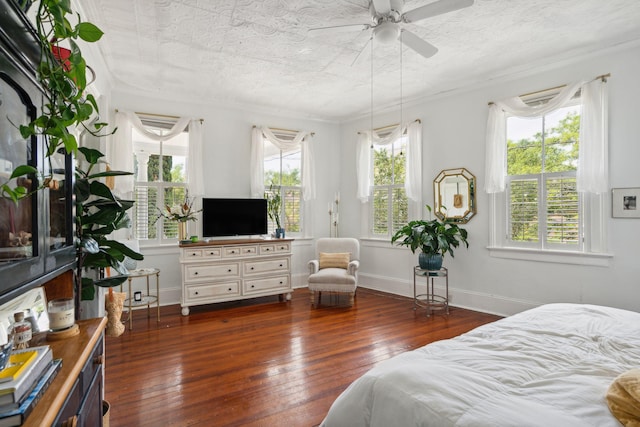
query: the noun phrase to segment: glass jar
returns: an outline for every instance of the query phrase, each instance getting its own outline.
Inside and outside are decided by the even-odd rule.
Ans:
[[[63,298],[59,299],[55,299],[48,302],[49,327],[51,331],[59,331],[67,329],[73,326],[75,322],[74,313],[74,303],[72,298]]]
[[[32,337],[32,327],[30,322],[24,319],[24,312],[21,311],[14,313],[14,319],[15,321],[13,325],[14,333],[14,348],[18,349],[22,349],[27,348]]]

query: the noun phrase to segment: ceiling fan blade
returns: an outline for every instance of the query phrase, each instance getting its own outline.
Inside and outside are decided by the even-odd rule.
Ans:
[[[358,65],[362,63],[368,59],[371,55],[371,43],[372,37],[370,36],[366,43],[355,58],[351,65],[353,67]]]
[[[471,6],[474,2],[474,0],[440,0],[414,9],[403,14],[402,20],[407,23],[415,22],[424,19],[457,10]]]
[[[347,24],[343,25],[338,25],[332,26],[311,28],[307,30],[308,33],[323,34],[349,32],[358,30],[363,31],[371,27],[369,24]]]
[[[388,14],[391,12],[391,1],[389,0],[372,0],[372,2],[374,6],[375,11],[379,14],[383,15]]]
[[[436,47],[422,39],[413,33],[407,30],[403,29],[401,33],[400,39],[402,43],[416,52],[426,58],[429,58],[437,53],[439,51]]]

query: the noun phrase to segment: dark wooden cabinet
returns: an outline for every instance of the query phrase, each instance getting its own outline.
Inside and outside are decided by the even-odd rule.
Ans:
[[[17,203],[0,195],[0,301],[0,305],[74,267],[75,261],[75,250],[73,246],[73,186],[74,172],[72,156],[63,152],[46,156],[46,141],[41,137],[22,138],[19,126],[28,124],[40,114],[45,92],[36,79],[36,70],[39,63],[40,53],[35,32],[31,24],[14,0],[0,0],[0,185],[7,183],[10,187],[21,186],[32,192],[37,188],[43,176],[52,177],[60,183],[58,189],[45,189],[37,191]],[[40,173],[9,180],[12,171],[21,164],[36,167]]]
[[[103,393],[104,329],[106,325],[106,318],[77,321],[81,332],[76,336],[59,340],[47,341],[45,336],[41,337],[38,345],[47,344],[51,346],[54,358],[61,358],[63,361],[61,370],[25,422],[24,426],[72,426],[101,427],[103,420],[102,407]]]

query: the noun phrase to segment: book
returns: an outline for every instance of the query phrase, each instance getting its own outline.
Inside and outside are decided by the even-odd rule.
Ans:
[[[53,359],[52,352],[49,346],[39,346],[30,348],[38,352],[36,358],[17,379],[0,384],[0,407],[10,404],[18,402],[32,389],[34,384]]]
[[[37,354],[37,350],[27,349],[22,350],[14,350],[10,356],[6,366],[0,373],[0,383],[16,380],[36,358]]]
[[[22,402],[17,409],[11,411],[0,413],[0,427],[13,427],[22,425],[28,416],[32,411],[55,378],[62,365],[62,359],[55,359],[48,364],[46,369],[36,382],[35,386]]]

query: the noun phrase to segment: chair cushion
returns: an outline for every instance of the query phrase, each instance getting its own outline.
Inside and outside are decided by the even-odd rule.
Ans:
[[[308,279],[308,283],[311,288],[314,285],[325,285],[330,284],[356,286],[356,277],[352,275],[348,274],[347,270],[339,268],[326,268],[320,270],[316,273],[309,275]]]
[[[350,253],[327,253],[319,252],[319,269],[332,268],[338,268],[347,269],[350,259]]]

